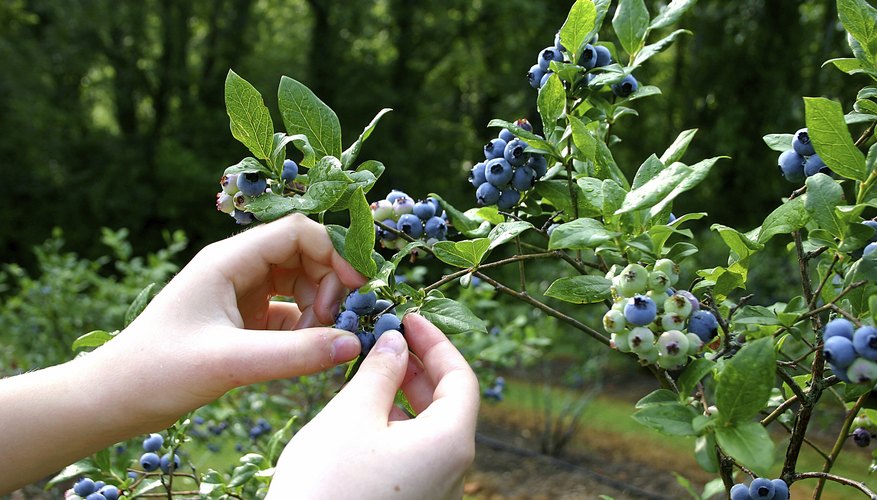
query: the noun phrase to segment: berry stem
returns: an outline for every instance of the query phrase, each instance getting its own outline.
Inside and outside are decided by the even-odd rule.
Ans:
[[[870,391],[860,396],[852,408],[848,411],[842,427],[834,444],[823,466],[822,471],[824,474],[828,474],[841,451],[847,439],[853,421],[860,410],[870,395]],[[821,496],[827,478],[823,476],[818,478],[817,484],[814,492],[813,499],[818,500]]]
[[[864,483],[827,473],[821,472],[805,472],[792,475],[793,481],[816,478],[823,480],[828,480],[858,489],[867,495],[870,500],[877,500],[877,495],[864,484]]]

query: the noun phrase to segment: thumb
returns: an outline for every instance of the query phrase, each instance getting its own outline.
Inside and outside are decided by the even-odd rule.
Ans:
[[[330,404],[346,414],[361,416],[363,418],[373,418],[376,422],[386,424],[393,406],[395,396],[403,381],[408,366],[408,353],[407,344],[401,333],[395,330],[390,330],[383,333],[361,365],[357,373],[348,384]]]

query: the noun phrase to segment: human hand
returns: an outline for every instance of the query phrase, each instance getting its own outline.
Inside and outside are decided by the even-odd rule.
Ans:
[[[268,498],[355,498],[360,499],[449,498],[462,496],[462,476],[474,457],[474,435],[479,399],[479,387],[476,377],[462,355],[438,329],[418,314],[408,314],[404,319],[405,337],[394,331],[384,333],[347,386],[309,423],[293,437],[278,461]],[[392,403],[400,386],[418,416],[410,418]]]

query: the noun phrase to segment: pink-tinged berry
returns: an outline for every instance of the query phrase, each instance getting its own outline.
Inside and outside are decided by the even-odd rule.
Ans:
[[[223,192],[221,192],[216,194],[216,206],[217,210],[224,213],[229,214],[235,209],[235,205],[233,199],[233,197]]]
[[[224,192],[229,195],[233,195],[239,191],[238,185],[237,184],[238,174],[228,174],[222,176],[220,180],[220,184],[223,191]]]

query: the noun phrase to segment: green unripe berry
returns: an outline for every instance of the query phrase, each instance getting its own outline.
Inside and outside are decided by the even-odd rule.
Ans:
[[[619,299],[615,301],[612,307],[612,310],[615,310],[620,312],[623,314],[625,308],[630,299],[625,297]]]
[[[651,349],[645,352],[637,353],[639,359],[646,363],[651,364],[655,364],[658,360],[658,351],[654,344],[653,344]]]
[[[623,331],[618,333],[613,333],[611,336],[611,344],[614,348],[620,352],[626,353],[631,352],[631,347],[629,341],[630,331]]]
[[[630,330],[629,339],[630,347],[631,351],[638,354],[647,352],[654,349],[655,337],[651,330],[645,327],[638,327]]]
[[[664,293],[670,285],[670,279],[667,274],[661,271],[653,271],[649,274],[649,278],[648,285],[649,289],[657,293]]]
[[[625,297],[631,297],[636,294],[640,294],[645,292],[647,288],[649,274],[644,267],[638,264],[629,264],[617,277],[616,287],[619,294]]]
[[[661,334],[657,342],[659,358],[664,358],[671,359],[679,363],[687,358],[689,346],[689,341],[687,335],[678,330],[669,330]]]
[[[680,330],[684,327],[685,321],[684,317],[676,313],[665,313],[660,317],[659,321],[661,326],[663,330]]]
[[[624,330],[626,326],[626,322],[623,312],[614,309],[610,309],[603,315],[603,324],[604,330],[608,333],[618,333]]]
[[[684,296],[677,293],[667,298],[664,303],[664,309],[665,313],[676,313],[684,319],[689,317],[693,309],[691,302]]]
[[[666,291],[662,291],[658,292],[653,290],[649,290],[645,295],[653,300],[656,305],[657,310],[660,314],[664,312],[664,303],[667,296]]]
[[[847,370],[847,377],[854,383],[873,385],[877,379],[877,363],[874,362],[865,358],[857,358],[849,367]]]
[[[697,354],[703,346],[704,342],[697,334],[693,333],[687,333],[686,336],[689,342],[688,355],[693,356]]]
[[[678,280],[680,272],[679,265],[669,259],[658,259],[653,266],[653,271],[658,271],[664,273],[669,280],[669,286],[675,286]]]

